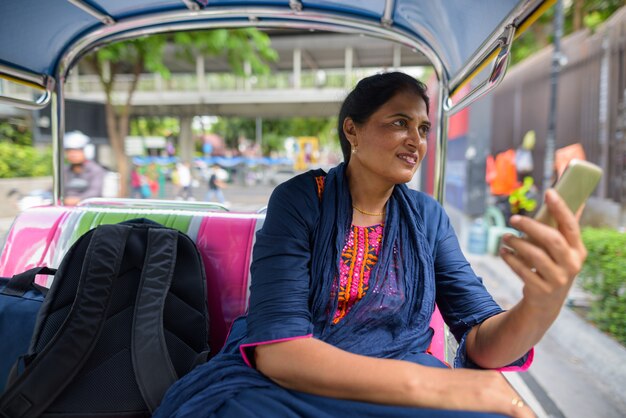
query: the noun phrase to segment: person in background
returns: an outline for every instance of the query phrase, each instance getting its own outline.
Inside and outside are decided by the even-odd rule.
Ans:
[[[90,138],[86,135],[79,131],[73,131],[65,133],[64,140],[65,155],[67,163],[64,167],[63,178],[63,187],[64,204],[70,206],[76,205],[82,200],[89,198],[102,196],[103,188],[103,182],[106,170],[95,162],[86,158],[85,149],[90,142]]]
[[[192,180],[190,166],[190,162],[185,162],[183,163],[177,163],[176,169],[177,173],[178,184],[180,188],[178,192],[177,198],[181,199],[189,200],[192,196],[191,184]]]
[[[141,175],[139,171],[139,167],[134,163],[131,170],[131,198],[143,198],[141,189],[142,183]]]
[[[225,198],[222,189],[226,187],[226,182],[228,175],[225,170],[215,163],[211,168],[209,173],[208,186],[208,191],[206,197],[206,201],[216,201],[220,203],[225,203]]]
[[[160,193],[159,172],[159,168],[156,163],[152,162],[146,167],[145,174],[146,180],[150,189],[150,193],[152,197],[157,197]]]

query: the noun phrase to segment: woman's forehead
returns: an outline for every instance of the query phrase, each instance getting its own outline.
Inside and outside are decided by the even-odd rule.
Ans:
[[[378,109],[377,113],[383,116],[392,115],[396,113],[400,113],[409,115],[413,117],[418,117],[428,119],[426,103],[423,97],[416,93],[408,91],[401,91],[393,96]]]

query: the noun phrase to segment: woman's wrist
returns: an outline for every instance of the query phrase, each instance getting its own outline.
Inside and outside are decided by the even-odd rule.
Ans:
[[[542,321],[540,322],[548,321],[551,323],[558,315],[564,303],[564,298],[558,298],[558,300],[554,300],[549,303],[545,301],[535,301],[530,297],[525,295],[520,301],[518,305],[519,312],[525,321],[531,320]]]

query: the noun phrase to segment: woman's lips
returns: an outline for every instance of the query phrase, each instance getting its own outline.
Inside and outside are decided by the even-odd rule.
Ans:
[[[402,160],[406,163],[412,165],[418,164],[417,163],[418,159],[417,155],[410,153],[401,153],[397,155],[398,158]]]

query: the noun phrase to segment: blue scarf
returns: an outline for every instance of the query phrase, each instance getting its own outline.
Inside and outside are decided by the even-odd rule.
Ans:
[[[312,277],[310,300],[315,336],[338,347],[354,353],[387,358],[401,358],[410,353],[423,352],[428,348],[433,333],[429,326],[435,303],[435,289],[433,261],[424,232],[424,222],[417,209],[415,200],[406,185],[396,185],[387,204],[382,246],[377,262],[370,275],[368,291],[362,299],[354,305],[345,317],[337,324],[331,323],[338,304],[336,293],[341,253],[352,221],[352,203],[345,171],[346,166],[342,163],[326,175],[318,225],[313,234]]]

